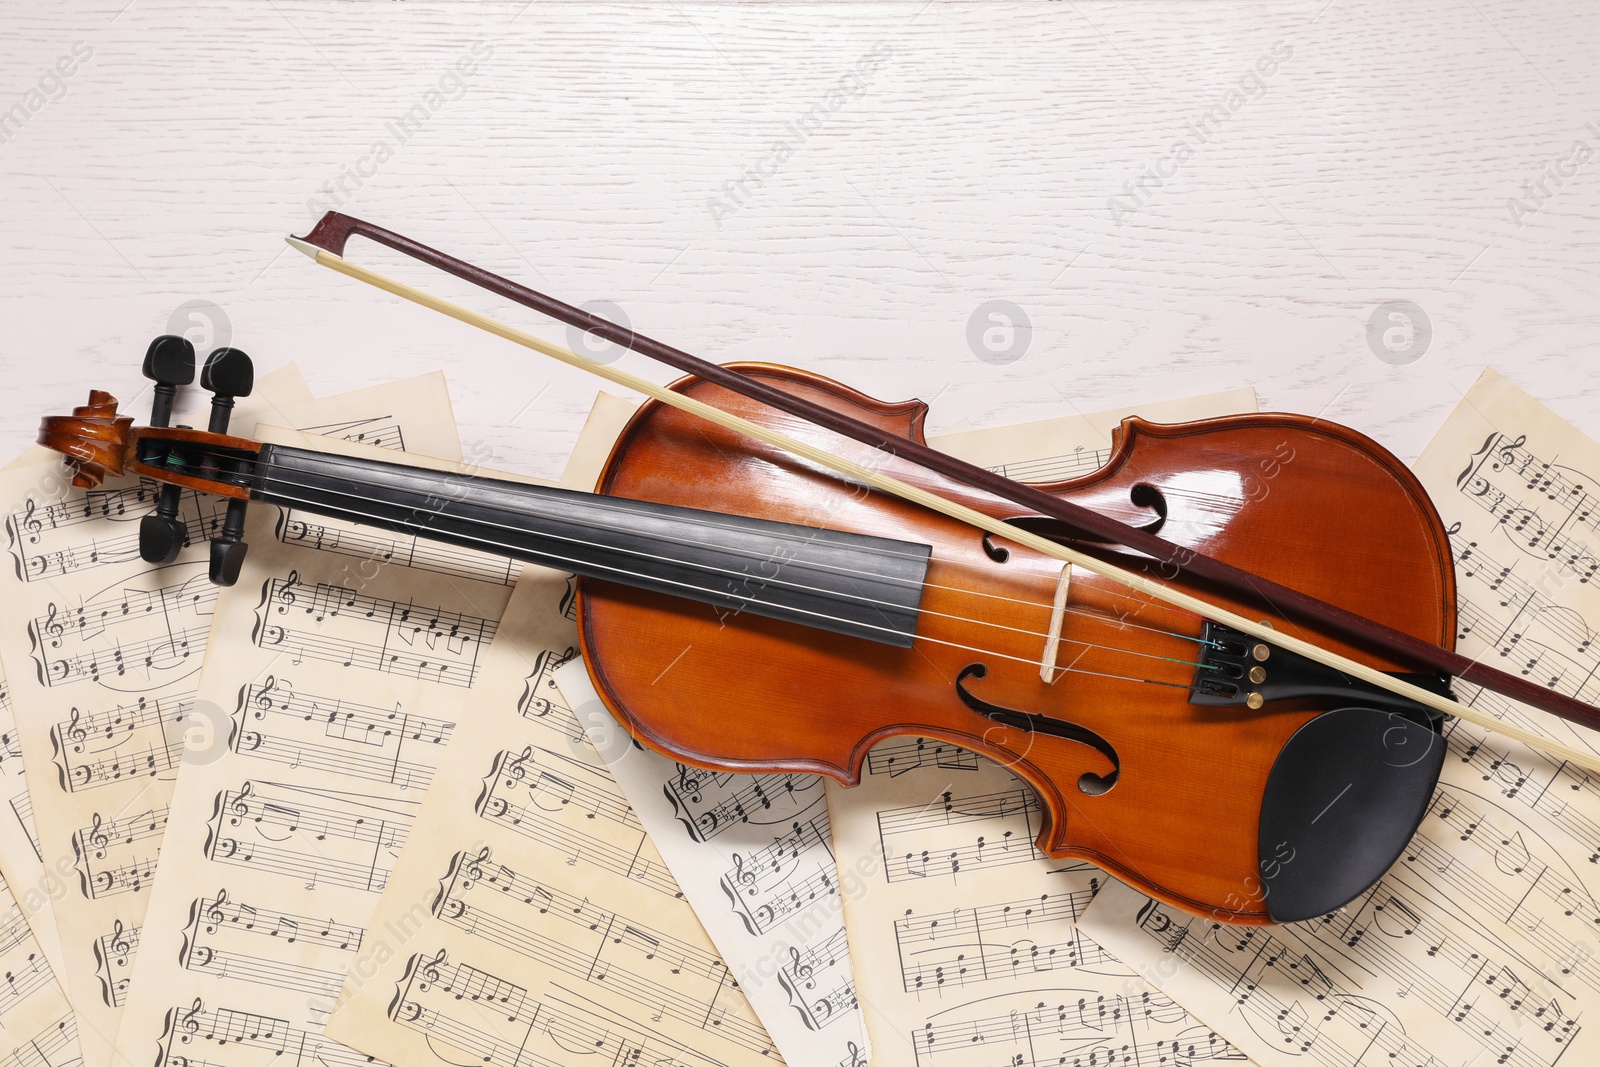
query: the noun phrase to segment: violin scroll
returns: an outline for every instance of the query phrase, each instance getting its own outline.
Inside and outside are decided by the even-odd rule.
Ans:
[[[74,473],[72,484],[78,488],[97,489],[107,476],[122,476],[132,439],[133,418],[117,414],[117,399],[105,390],[91,390],[87,404],[77,407],[69,416],[47,416],[42,419],[37,443],[66,455],[68,464]]]

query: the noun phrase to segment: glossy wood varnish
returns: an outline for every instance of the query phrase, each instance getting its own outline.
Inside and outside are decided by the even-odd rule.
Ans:
[[[581,581],[580,626],[585,661],[603,699],[639,741],[678,760],[718,769],[819,771],[852,785],[871,746],[893,735],[921,735],[961,744],[1002,763],[1036,788],[1044,804],[1038,847],[1054,856],[1085,858],[1169,904],[1231,922],[1268,922],[1258,869],[1257,828],[1265,779],[1285,741],[1321,707],[1271,702],[1258,711],[1191,706],[1186,690],[1101,675],[1189,684],[1198,647],[1181,635],[1199,635],[1201,621],[1075,569],[1056,662],[1069,670],[1047,685],[1038,669],[1061,563],[1008,543],[1003,562],[984,550],[982,531],[841,480],[826,471],[652,402],[642,408],[619,439],[597,489],[603,493],[898,538],[934,546],[914,648],[897,649],[595,581]],[[1259,413],[1170,426],[1125,420],[1106,466],[1090,476],[1045,487],[1135,524],[1155,518],[1129,498],[1136,485],[1156,486],[1169,503],[1162,536],[1448,648],[1454,640],[1454,578],[1446,535],[1420,484],[1393,456],[1355,431],[1302,416]],[[675,388],[998,517],[1018,517],[1013,506],[701,381],[689,378]],[[961,702],[956,676],[977,662],[986,672],[965,682],[970,693],[991,704],[1079,723],[1111,741],[1122,759],[1118,783],[1102,796],[1085,795],[1077,786],[1081,774],[1110,771],[1106,757],[1077,742],[997,725]],[[879,402],[821,377],[752,363],[744,371],[920,441],[924,404]],[[1174,584],[1382,670],[1403,667],[1252,604],[1181,578]]]

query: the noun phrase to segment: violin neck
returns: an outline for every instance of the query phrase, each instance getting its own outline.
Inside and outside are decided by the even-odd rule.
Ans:
[[[927,545],[778,522],[342,456],[277,445],[263,445],[256,462],[250,497],[287,508],[366,524],[710,605],[721,616],[746,612],[900,647],[911,646],[930,550]]]

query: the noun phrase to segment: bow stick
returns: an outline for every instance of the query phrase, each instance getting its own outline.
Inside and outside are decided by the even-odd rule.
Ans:
[[[1437,671],[1495,691],[1591,729],[1600,729],[1599,709],[1244,570],[946,454],[685,353],[388,230],[337,212],[328,212],[305,238],[287,237],[288,243],[318,264],[736,432],[816,462],[830,470],[1119,583],[1138,592],[1236,630],[1412,700],[1599,772],[1600,757],[1516,726],[1294,636],[940,496],[616,368],[599,363],[519,329],[348,261],[342,253],[350,235],[362,236],[544,314],[740,394],[1148,556],[1247,597],[1264,600],[1278,610],[1429,671]]]

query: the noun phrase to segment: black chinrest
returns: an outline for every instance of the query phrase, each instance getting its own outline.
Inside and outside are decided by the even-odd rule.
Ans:
[[[1274,922],[1293,922],[1317,917],[1339,908],[1372,886],[1400,855],[1423,818],[1442,768],[1446,744],[1436,729],[1397,712],[1347,706],[1310,719],[1287,742],[1273,765],[1263,797],[1258,846],[1268,914]]]

